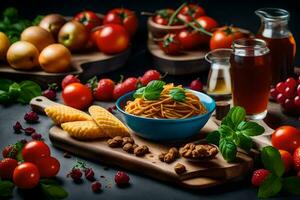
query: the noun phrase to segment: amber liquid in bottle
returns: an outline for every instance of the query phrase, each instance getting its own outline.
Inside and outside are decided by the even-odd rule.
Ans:
[[[296,44],[294,39],[292,35],[288,37],[282,38],[272,38],[264,37],[264,36],[260,34],[256,36],[266,41],[267,45],[270,50],[271,63],[272,77],[272,85],[275,85],[279,82],[284,80],[289,77],[294,75],[294,63],[293,65],[296,48]]]
[[[271,72],[270,59],[269,54],[267,54],[256,56],[242,56],[233,54],[230,59],[231,65],[230,71],[232,80],[232,87],[233,101],[234,105],[238,105],[244,107],[248,115],[253,115],[264,112],[267,108],[269,97],[269,89],[271,81]]]

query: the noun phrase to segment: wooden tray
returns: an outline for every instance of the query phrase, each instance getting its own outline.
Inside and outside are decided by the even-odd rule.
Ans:
[[[41,86],[46,87],[49,83],[53,83],[55,82],[60,84],[61,80],[68,74],[79,75],[83,80],[87,80],[93,76],[102,74],[113,71],[123,66],[126,62],[129,56],[130,52],[130,48],[125,51],[119,54],[113,55],[107,55],[102,53],[98,51],[89,52],[78,54],[72,54],[72,67],[71,71],[62,73],[49,73],[42,70],[28,71],[16,70],[11,67],[6,63],[0,63],[0,76],[2,77],[16,79],[30,79],[38,82]]]
[[[53,126],[50,130],[49,136],[54,146],[77,155],[111,165],[115,165],[147,175],[154,178],[190,188],[202,188],[214,186],[246,175],[253,166],[253,159],[243,152],[239,152],[237,162],[233,163],[227,163],[219,153],[214,160],[203,162],[192,162],[185,159],[181,158],[170,164],[163,163],[158,158],[159,153],[167,151],[172,146],[180,146],[183,144],[175,143],[177,144],[156,143],[143,139],[132,133],[132,136],[138,145],[146,144],[152,152],[141,158],[125,152],[119,148],[115,149],[107,146],[106,141],[101,140],[95,141],[79,141],[72,138],[58,126]],[[37,111],[43,111],[45,107],[56,104],[44,97],[36,97],[30,103],[33,109]],[[217,123],[213,120],[211,118],[196,138],[192,138],[191,141],[198,141],[207,133],[217,129]],[[187,169],[187,172],[181,175],[177,175],[174,170],[175,163],[181,163],[185,165]],[[98,103],[105,108],[111,106],[111,103]],[[116,112],[116,116],[122,120],[122,117]],[[272,129],[268,129],[267,136]],[[267,139],[267,144],[262,144],[262,146],[269,144]]]
[[[209,69],[209,63],[205,61],[204,57],[208,50],[202,50],[204,49],[189,51],[184,51],[180,54],[175,56],[168,55],[163,52],[159,47],[152,39],[151,35],[149,34],[147,45],[149,52],[152,54],[153,58],[154,65],[161,71],[166,72],[169,74],[173,75],[177,75],[192,74],[198,72],[205,71]]]

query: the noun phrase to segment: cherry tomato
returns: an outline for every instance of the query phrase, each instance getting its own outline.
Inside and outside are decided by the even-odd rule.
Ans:
[[[163,25],[168,25],[169,21],[170,18],[175,11],[173,9],[167,8],[168,9],[163,9],[156,11],[154,16],[152,18],[153,21],[158,24]],[[177,25],[182,24],[176,17],[172,24],[173,25]]]
[[[113,92],[115,85],[115,83],[110,79],[101,79],[98,83],[97,87],[94,92],[94,96],[96,100],[103,101],[109,101],[113,99]]]
[[[212,32],[216,27],[217,29],[218,25],[217,21],[210,17],[206,16],[202,16],[196,19],[196,22],[197,20],[196,26],[200,26],[199,25],[204,29],[209,32]],[[201,36],[199,40],[200,40],[200,44],[208,44],[210,39],[210,36],[206,35],[202,33],[199,33]]]
[[[212,50],[220,48],[231,48],[232,43],[234,40],[246,37],[248,36],[237,29],[239,28],[225,26],[216,30],[213,34],[210,40],[210,49]]]
[[[156,70],[149,70],[147,71],[146,71],[140,80],[143,86],[145,86],[150,82],[154,80],[159,80],[161,79],[161,75],[160,72],[159,72]]]
[[[66,76],[65,76],[63,80],[62,81],[61,86],[63,90],[67,85],[68,85],[72,83],[80,83],[80,80],[77,78],[78,77],[71,74]]]
[[[16,186],[22,189],[30,189],[34,188],[38,185],[40,178],[40,174],[38,168],[33,164],[28,162],[24,162],[15,168],[13,175],[13,181]]]
[[[0,161],[0,178],[3,179],[12,179],[13,175],[13,173],[15,169],[18,165],[18,163],[15,159],[9,158],[4,158],[4,159]]]
[[[293,154],[294,150],[298,147],[300,146],[300,130],[297,129],[297,128],[290,126],[281,126],[274,131],[272,135],[272,144],[275,148],[285,150]]]
[[[102,25],[102,21],[96,13],[92,11],[87,10],[82,12],[81,12],[77,14],[74,18],[77,21],[83,24],[88,32],[91,32],[92,29],[98,26]]]
[[[107,54],[116,54],[121,52],[127,49],[129,45],[129,36],[127,32],[123,26],[116,24],[108,24],[103,26],[95,33],[97,33],[96,38],[97,36],[97,45],[100,51]]]
[[[202,36],[198,31],[187,29],[188,30],[183,30],[178,33],[178,40],[180,44],[182,49],[189,50],[190,50],[196,47],[201,43],[202,37]]]
[[[203,84],[199,81],[201,80],[198,79],[194,80],[191,82],[189,88],[190,86],[190,89],[197,91],[202,91],[203,87]]]
[[[205,15],[205,10],[203,8],[196,4],[191,3],[189,4],[188,4],[181,9],[179,13],[178,18],[182,19],[182,20],[190,22],[199,17]]]
[[[280,155],[285,167],[285,172],[288,172],[291,168],[293,164],[293,158],[291,154],[287,151],[283,150],[279,150]]]
[[[179,40],[177,35],[172,33],[169,33],[164,37],[162,41],[159,42],[159,46],[162,51],[167,54],[171,55],[175,55],[179,53],[181,49]]]
[[[22,151],[22,155],[23,159],[27,162],[34,162],[42,157],[49,157],[50,155],[50,150],[49,148],[44,142],[40,141],[30,141],[23,147]]]
[[[134,77],[130,77],[128,78],[122,83],[125,91],[126,91],[126,93],[130,92],[137,89],[138,83],[139,83],[139,79]]]
[[[289,78],[287,78],[285,82],[286,85],[292,89],[296,89],[295,88],[297,85],[297,83],[295,79],[291,77]]]
[[[59,171],[60,169],[60,164],[58,160],[56,158],[52,157],[45,157],[38,159],[35,163],[40,173],[40,176],[44,178],[48,178],[55,177]]]
[[[299,175],[300,169],[300,147],[298,147],[295,151],[293,155],[293,162],[294,168],[298,173]]]
[[[136,33],[138,26],[138,19],[134,12],[128,9],[124,8],[115,8],[107,13],[107,15],[105,15],[103,22],[105,24],[118,24],[124,26],[124,27],[129,34],[131,36],[132,36]]]
[[[93,99],[91,90],[86,86],[80,83],[71,83],[64,88],[62,92],[62,97],[65,104],[74,108],[79,109],[83,109],[91,105]]]
[[[126,92],[124,85],[122,83],[118,83],[115,87],[113,92],[113,96],[114,100],[118,100],[117,99],[127,93]]]

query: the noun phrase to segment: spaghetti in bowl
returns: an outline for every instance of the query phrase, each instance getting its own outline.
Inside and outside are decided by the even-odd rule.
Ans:
[[[156,141],[174,141],[183,140],[195,135],[199,134],[200,130],[205,126],[211,115],[215,109],[215,101],[210,97],[206,94],[188,89],[184,89],[186,94],[186,98],[192,96],[189,94],[192,94],[199,99],[200,103],[199,108],[204,110],[193,111],[196,112],[201,111],[201,113],[195,114],[190,114],[190,116],[186,116],[191,112],[179,112],[180,114],[184,113],[185,115],[176,116],[162,117],[163,115],[155,117],[145,115],[145,113],[140,115],[133,112],[130,103],[134,102],[138,98],[134,98],[134,94],[137,92],[131,92],[121,97],[117,100],[116,105],[117,109],[121,112],[127,125],[134,131],[134,133],[144,138]],[[176,104],[181,105],[178,101]],[[160,98],[157,102],[162,100]],[[127,111],[125,110],[127,105]],[[174,105],[172,104],[166,104],[169,105]],[[130,111],[128,110],[130,106]]]

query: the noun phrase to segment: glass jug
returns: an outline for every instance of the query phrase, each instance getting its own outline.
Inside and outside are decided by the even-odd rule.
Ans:
[[[210,63],[211,63],[211,67],[209,73],[207,83],[207,94],[208,94],[216,98],[227,97],[231,95],[231,88],[230,67],[230,62],[229,62],[232,51],[231,49],[217,49],[210,52],[205,55],[205,59]]]
[[[261,25],[256,37],[265,40],[270,51],[271,60],[272,78],[272,85],[276,85],[276,83],[285,79],[290,76],[294,76],[294,59],[296,51],[296,44],[293,36],[288,28],[289,12],[285,10],[277,8],[262,8],[255,11],[255,14],[261,18]]]

